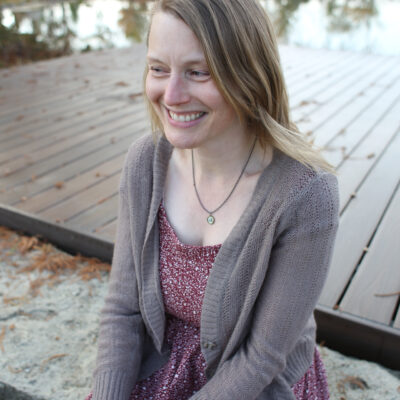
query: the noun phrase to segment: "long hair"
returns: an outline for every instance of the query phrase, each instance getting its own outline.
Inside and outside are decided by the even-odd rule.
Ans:
[[[257,0],[157,0],[152,11],[152,16],[159,11],[169,13],[186,23],[190,28],[201,44],[210,73],[217,87],[226,100],[234,109],[247,130],[257,135],[261,145],[265,148],[268,144],[277,148],[289,156],[315,170],[319,169],[334,172],[333,168],[321,155],[297,128],[290,118],[287,92],[281,67],[277,43],[271,23],[266,13]],[[150,103],[147,98],[153,130],[162,131],[161,123]],[[148,72],[146,67],[145,76]]]

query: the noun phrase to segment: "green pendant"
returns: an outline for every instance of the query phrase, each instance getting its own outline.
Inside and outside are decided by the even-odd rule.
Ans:
[[[211,215],[209,215],[207,219],[207,221],[210,225],[214,224],[215,220],[215,218]]]

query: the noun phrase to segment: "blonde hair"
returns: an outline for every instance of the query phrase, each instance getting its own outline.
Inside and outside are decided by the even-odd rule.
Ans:
[[[232,106],[241,120],[250,131],[258,136],[261,145],[265,148],[268,144],[277,148],[289,156],[315,170],[319,169],[334,172],[333,168],[298,130],[295,124],[290,120],[288,99],[275,36],[271,23],[265,11],[256,0],[157,0],[153,8],[152,15],[160,11],[169,13],[185,22],[193,32],[202,46],[211,75],[221,93]],[[153,130],[162,130],[162,126],[150,102],[146,98],[149,108]]]

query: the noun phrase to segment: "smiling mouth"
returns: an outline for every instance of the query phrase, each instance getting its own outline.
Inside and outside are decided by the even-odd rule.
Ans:
[[[168,110],[168,113],[172,120],[179,122],[188,122],[196,120],[202,117],[202,116],[206,114],[205,112],[188,113],[182,114],[178,114]]]

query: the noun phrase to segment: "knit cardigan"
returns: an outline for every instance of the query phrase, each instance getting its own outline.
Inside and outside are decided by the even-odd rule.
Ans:
[[[338,222],[338,200],[337,179],[329,173],[313,171],[274,148],[272,163],[261,173],[248,206],[222,245],[212,267],[205,292],[201,315],[200,342],[206,365],[207,384],[190,398],[194,400],[295,399],[290,387],[302,377],[311,364],[315,345],[315,326],[313,311],[326,278]],[[163,192],[172,147],[163,136],[155,144],[150,136],[145,136],[134,143],[129,150],[121,177],[119,218],[108,293],[102,313],[98,343],[98,353],[93,385],[93,400],[128,400],[136,382],[147,377],[164,365],[170,354],[164,342],[165,316],[159,276],[159,229],[157,215]]]

